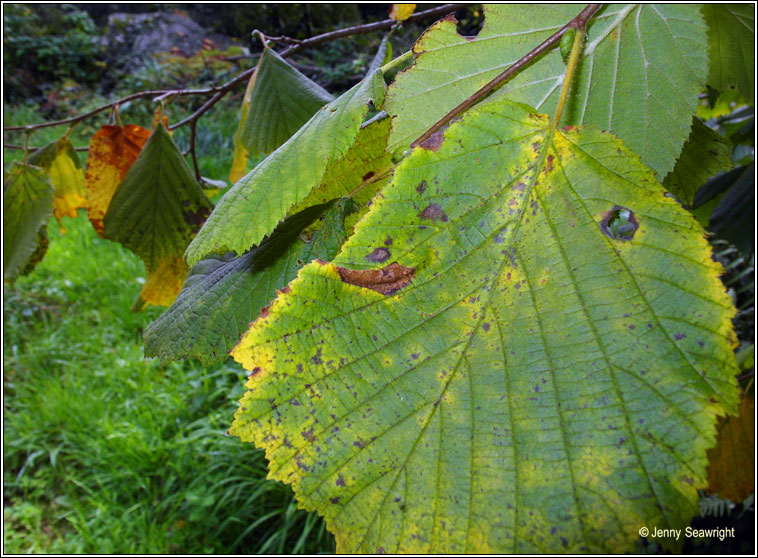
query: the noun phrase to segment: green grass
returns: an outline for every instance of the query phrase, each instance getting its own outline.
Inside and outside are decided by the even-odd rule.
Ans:
[[[320,519],[297,509],[290,488],[266,479],[265,459],[260,451],[225,434],[242,393],[245,371],[232,362],[206,370],[195,363],[177,363],[164,367],[142,357],[141,330],[162,311],[155,307],[142,314],[127,311],[144,281],[144,264],[119,245],[96,237],[81,211],[78,219],[63,219],[68,233],[62,236],[55,220],[50,223],[50,250],[33,273],[4,290],[4,552],[9,553],[263,553],[332,552],[334,543]]]

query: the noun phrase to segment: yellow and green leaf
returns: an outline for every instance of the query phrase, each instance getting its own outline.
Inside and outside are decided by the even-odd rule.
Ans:
[[[546,117],[501,97],[483,103],[452,124],[434,143],[414,150],[394,171],[394,175],[332,263],[310,263],[254,324],[231,355],[252,372],[230,433],[265,449],[271,478],[291,484],[301,505],[324,516],[341,552],[490,553],[633,552],[641,525],[683,529],[697,509],[697,489],[706,487],[706,452],[715,442],[717,416],[737,410],[732,303],[726,293],[701,227],[657,182],[652,172],[616,137],[591,127],[550,128]]]
[[[53,213],[61,226],[61,230],[65,232],[62,225],[62,216],[77,217],[77,209],[87,207],[87,194],[85,186],[85,175],[78,156],[68,137],[64,136],[58,140],[48,144],[38,150],[29,157],[29,163],[40,167],[47,172],[54,187],[55,195]]]

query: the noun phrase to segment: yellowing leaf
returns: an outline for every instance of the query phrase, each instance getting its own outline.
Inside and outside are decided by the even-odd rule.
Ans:
[[[124,127],[105,125],[92,138],[87,161],[86,184],[89,199],[88,206],[88,216],[97,234],[103,237],[104,227],[102,221],[114,193],[150,136],[150,131],[136,125],[128,125]]]
[[[414,12],[417,4],[392,4],[389,16],[392,19],[398,21],[404,21],[410,17]]]
[[[727,498],[735,502],[740,502],[754,491],[754,475],[755,471],[754,456],[755,447],[754,428],[755,417],[754,396],[742,396],[738,415],[724,418],[719,421],[717,446],[708,452],[708,492],[717,494],[723,498]]]
[[[107,237],[120,243],[140,257],[144,262],[148,276],[141,295],[143,301],[148,304],[169,305],[179,292],[188,269],[183,260],[184,250],[204,221],[212,207],[186,161],[179,151],[165,127],[159,122],[140,154],[115,192],[103,221]]]
[[[144,284],[140,295],[144,303],[149,305],[170,306],[173,302],[180,291],[185,278],[188,272],[188,266],[182,257],[174,257],[166,259],[160,261],[158,268],[151,273]]]
[[[61,230],[65,232],[62,226],[61,220],[63,216],[77,217],[77,209],[87,207],[87,203],[84,172],[77,154],[69,139],[64,137],[41,148],[29,157],[29,163],[40,167],[48,173],[55,190],[55,195],[53,213],[61,225]]]
[[[19,275],[28,273],[36,262],[40,260],[46,246],[46,227],[53,210],[54,189],[49,177],[43,170],[38,167],[15,161],[4,175],[3,208],[3,275],[5,281],[13,282]]]
[[[642,526],[683,529],[697,509],[698,489],[706,486],[706,450],[714,445],[716,417],[737,408],[732,317],[736,312],[718,277],[724,269],[713,260],[701,226],[656,181],[653,174],[620,140],[593,127],[552,129],[546,116],[502,97],[488,100],[463,115],[433,142],[407,155],[332,263],[314,262],[303,267],[289,287],[253,325],[231,355],[252,373],[230,432],[265,449],[271,478],[291,484],[301,506],[322,514],[342,553],[632,553]]]

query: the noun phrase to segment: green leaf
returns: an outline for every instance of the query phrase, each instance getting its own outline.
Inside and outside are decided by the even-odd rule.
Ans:
[[[592,124],[615,133],[662,178],[671,170],[689,134],[692,116],[698,104],[698,96],[705,83],[707,68],[707,44],[706,28],[698,5],[649,5],[615,4],[605,6],[591,21],[583,53],[563,118],[562,124]],[[442,19],[426,31],[413,48],[416,60],[412,68],[400,74],[389,89],[385,109],[394,119],[388,150],[394,153],[403,150],[444,115],[576,16],[584,5],[522,5],[486,5],[484,26],[475,39],[468,40],[457,33],[455,18]],[[501,88],[497,93],[549,113],[554,112],[566,69],[557,47],[523,71]]]
[[[148,277],[140,295],[145,303],[170,306],[180,289],[188,270],[182,256],[187,246],[213,208],[186,161],[182,156],[165,127],[158,123],[138,157],[115,192],[104,219],[105,233],[108,238],[120,243],[141,258],[145,265]]]
[[[242,129],[241,139],[250,154],[269,153],[285,142],[323,106],[334,99],[332,95],[293,67],[270,48],[265,48],[259,60],[253,88],[250,97],[250,103]]]
[[[313,205],[325,203],[330,200],[350,194],[359,189],[353,199],[362,209],[351,214],[348,221],[352,224],[365,213],[367,203],[380,187],[388,181],[379,179],[388,173],[392,165],[391,156],[386,150],[386,144],[390,128],[390,120],[385,113],[362,125],[353,145],[343,157],[328,167],[319,187],[313,190],[309,196],[289,212],[292,213],[301,211]]]
[[[60,223],[63,216],[76,218],[78,209],[87,207],[87,191],[85,185],[85,175],[77,152],[66,135],[58,140],[50,143],[36,151],[29,157],[28,162],[41,168],[49,175],[55,191],[53,214]]]
[[[377,72],[372,76],[365,79],[334,101],[317,112],[310,121],[229,190],[219,202],[205,225],[187,249],[186,256],[191,266],[207,254],[233,251],[240,254],[257,244],[297,205],[322,183],[328,168],[343,158],[355,142],[371,101],[377,107],[384,99],[385,87],[381,72]]]
[[[722,172],[732,168],[731,151],[732,147],[727,139],[710,128],[697,118],[693,118],[693,127],[689,138],[675,167],[666,177],[663,182],[664,187],[672,193],[689,208],[693,205],[696,192],[708,179]]]
[[[720,91],[737,90],[748,100],[752,100],[754,96],[755,39],[754,32],[754,6],[750,4],[717,4],[702,4],[703,15],[708,26],[708,36],[710,47],[710,66],[708,76],[708,85]]]
[[[328,261],[334,257],[345,239],[344,217],[352,208],[351,200],[340,200],[336,205],[332,202],[309,208],[283,221],[272,234],[258,246],[242,256],[235,258],[231,253],[222,257],[213,255],[197,263],[191,270],[175,303],[146,329],[144,340],[146,357],[157,356],[164,361],[195,357],[207,367],[223,361],[249,325],[275,297],[278,289],[282,289],[293,279],[302,265],[316,259]],[[323,215],[323,226],[306,241],[300,235],[304,228]]]
[[[734,309],[718,277],[723,268],[713,260],[701,227],[655,180],[653,174],[617,138],[594,129],[551,130],[546,117],[502,98],[483,103],[450,126],[437,150],[416,149],[395,169],[394,176],[333,262],[307,264],[231,353],[252,373],[230,432],[265,449],[271,478],[292,484],[301,506],[323,514],[341,552],[493,553],[632,552],[641,526],[684,528],[697,508],[697,488],[705,486],[706,450],[714,444],[716,416],[736,409]],[[611,238],[607,225],[612,214],[624,208],[636,229],[622,238]]]
[[[27,267],[30,262],[41,259],[39,251],[46,244],[43,240],[46,236],[45,228],[53,211],[54,197],[54,189],[49,177],[41,168],[24,163],[14,161],[4,176],[3,211],[3,273],[5,281],[13,282],[20,275],[32,271]]]

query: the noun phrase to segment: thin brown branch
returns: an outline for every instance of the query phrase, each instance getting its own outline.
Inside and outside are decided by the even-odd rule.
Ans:
[[[283,57],[289,56],[304,49],[318,44],[353,35],[370,33],[376,31],[390,28],[398,23],[395,19],[387,19],[381,21],[372,23],[359,25],[333,31],[319,35],[303,40],[287,49],[280,54]],[[444,15],[461,9],[472,4],[447,4],[419,12],[414,14],[402,23],[410,23],[436,16]]]
[[[194,167],[196,180],[201,184],[201,175],[196,155],[195,145],[197,120],[193,120],[190,124],[190,145],[189,149],[191,154]]]
[[[566,31],[570,28],[584,28],[593,14],[601,8],[603,4],[588,4],[579,14],[560,29],[493,79],[464,101],[454,108],[411,144],[412,149],[425,141],[447,124],[454,118],[480,101],[493,91],[519,72],[527,67],[536,59],[556,45]]]
[[[22,150],[26,148],[22,145],[8,144],[3,144],[4,149],[9,149]],[[75,148],[76,151],[88,151],[90,147],[87,146]],[[29,149],[31,153],[41,148],[41,146],[30,146]]]
[[[126,96],[94,109],[92,111],[66,119],[23,126],[11,126],[2,128],[5,131],[29,131],[42,128],[75,123],[101,112],[135,99],[150,97],[164,97],[172,95],[180,96],[203,95],[208,95],[218,90],[218,88],[212,87],[210,88],[191,90],[158,90],[142,91]]]

